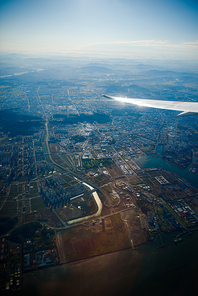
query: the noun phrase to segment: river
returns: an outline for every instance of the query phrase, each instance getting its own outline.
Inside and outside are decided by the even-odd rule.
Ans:
[[[170,172],[175,173],[179,176],[185,179],[191,184],[195,187],[198,188],[198,175],[196,174],[191,173],[189,170],[189,168],[191,164],[184,170],[172,164],[167,162],[160,157],[161,156],[153,155],[148,155],[150,156],[137,157],[133,158],[133,159],[138,166],[143,169],[146,168],[161,168]]]

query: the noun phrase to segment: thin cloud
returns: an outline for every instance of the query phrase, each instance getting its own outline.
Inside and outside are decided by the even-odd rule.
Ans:
[[[198,49],[198,41],[192,42],[186,42],[179,44],[170,44],[166,41],[164,41],[158,40],[160,41],[152,40],[139,40],[135,41],[119,41],[101,42],[85,44],[75,47],[76,50],[79,49],[97,46],[98,45],[123,45],[128,46],[147,47],[156,47],[161,48],[184,49],[188,49],[192,47],[194,48],[197,47]]]
[[[100,45],[132,45],[145,46],[149,46],[162,45],[167,43],[164,41],[147,40],[139,40],[137,41],[116,41],[100,42],[95,43],[83,44],[82,45],[75,47],[78,48],[87,47],[91,46]]]
[[[198,40],[194,42],[186,42],[182,44],[186,45],[193,45],[198,46]]]

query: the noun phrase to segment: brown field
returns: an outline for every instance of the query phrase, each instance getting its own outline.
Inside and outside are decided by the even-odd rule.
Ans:
[[[109,182],[111,180],[109,178],[102,174],[94,178],[94,181],[97,186],[100,186],[105,184]]]
[[[86,223],[86,225],[78,226],[61,232],[61,238],[60,242],[62,243],[61,249],[64,250],[64,256],[60,253],[59,256],[63,256],[63,261],[66,259],[66,263],[67,262],[78,260],[94,256],[116,251],[124,249],[131,247],[126,228],[121,218],[120,213],[105,219],[105,232],[103,232],[102,226],[99,221],[92,225],[90,223]]]
[[[114,164],[113,168],[117,174],[119,176],[123,176],[124,174],[122,170],[121,170],[119,166],[115,165]]]
[[[87,194],[83,196],[83,200],[82,198],[79,198],[72,200],[70,206],[61,206],[57,208],[56,209],[57,212],[61,217],[64,221],[66,221],[84,216],[90,215],[94,214],[97,210],[97,206],[94,199],[93,198],[92,194]],[[80,205],[80,209],[79,207]]]
[[[123,172],[116,166],[118,165],[112,165],[114,166],[109,166],[108,169],[108,171],[112,178],[116,178],[120,176],[121,175],[123,175]]]

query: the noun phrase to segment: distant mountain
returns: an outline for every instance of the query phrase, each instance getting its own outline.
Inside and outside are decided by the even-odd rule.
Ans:
[[[166,75],[170,76],[174,75],[178,75],[179,73],[174,71],[166,70],[165,71],[159,70],[153,69],[155,70],[150,70],[146,72],[149,74],[154,74],[156,77],[157,75],[164,76],[168,76]]]
[[[112,72],[112,70],[108,68],[101,66],[93,65],[89,65],[91,66],[85,66],[80,68],[81,71],[84,72],[94,73],[95,72],[99,73],[103,73],[107,74]]]
[[[136,85],[128,85],[122,84],[122,85],[118,83],[112,83],[114,84],[109,84],[106,86],[100,86],[103,87],[107,90],[104,92],[109,93],[119,93],[123,94],[128,95],[128,90],[130,90],[132,92],[140,94],[141,93],[147,93],[151,92],[147,88]]]
[[[133,91],[138,92],[149,92],[149,90],[147,88],[138,86],[139,85],[129,85],[127,88]]]

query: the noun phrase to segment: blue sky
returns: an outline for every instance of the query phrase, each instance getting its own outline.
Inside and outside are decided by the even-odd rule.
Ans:
[[[0,52],[43,53],[62,53],[78,55],[96,55],[101,57],[148,58],[177,58],[186,59],[198,57],[198,1],[166,0],[78,0],[36,0],[32,1],[28,0],[0,0]]]

